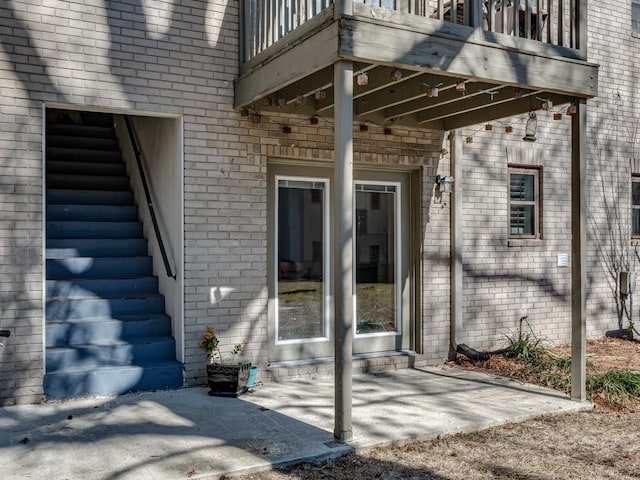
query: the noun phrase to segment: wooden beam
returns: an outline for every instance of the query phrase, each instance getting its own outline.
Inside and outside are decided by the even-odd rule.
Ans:
[[[235,83],[235,91],[234,108],[239,109],[248,106],[259,99],[275,92],[301,79],[334,63],[337,58],[338,34],[338,25],[334,23],[308,38],[301,43],[273,58],[259,68],[241,76]]]
[[[450,131],[450,171],[454,179],[450,201],[450,306],[451,310],[450,327],[450,342],[449,359],[454,361],[457,346],[460,342],[464,329],[462,312],[463,308],[463,221],[462,217],[463,211],[463,145],[462,132],[457,129]]]
[[[353,173],[353,68],[351,62],[336,62],[334,67],[335,75],[334,79],[336,103],[334,123],[335,155],[334,172],[335,183],[333,207],[335,240],[334,269],[335,308],[334,317],[335,385],[335,415],[334,436],[338,441],[345,442],[352,439],[352,365],[354,310],[354,294],[353,287],[354,275],[353,262],[354,240],[353,218],[354,202]]]
[[[301,80],[289,85],[277,92],[277,97],[283,99],[288,104],[295,102],[298,96],[301,95],[308,96],[319,90],[325,90],[332,87],[334,74],[332,66],[328,66],[328,67],[313,73]]]
[[[516,89],[512,87],[501,86],[493,87],[492,89],[476,92],[471,99],[470,96],[465,97],[465,101],[448,102],[442,105],[438,105],[432,108],[422,112],[417,116],[419,123],[424,123],[465,113],[484,108],[491,105],[495,105],[513,100]]]
[[[587,215],[587,129],[586,100],[580,99],[576,101],[577,112],[572,118],[571,184],[572,272],[572,288],[571,295],[572,303],[571,342],[572,346],[571,399],[577,401],[586,401],[586,306],[587,284],[586,267],[587,245],[586,227]]]
[[[489,83],[494,82],[582,97],[592,97],[597,95],[598,66],[587,62],[523,52],[502,47],[498,44],[475,41],[470,38],[450,38],[428,28],[432,22],[425,22],[423,31],[418,32],[390,24],[344,18],[341,24],[339,56],[356,62],[392,64],[402,68],[411,68],[458,78],[473,78]]]
[[[393,91],[381,92],[378,96],[363,98],[356,101],[354,108],[358,115],[366,115],[401,104],[425,97],[427,87],[423,84],[427,83],[431,86],[440,85],[440,91],[446,91],[451,88],[455,87],[455,82],[450,78],[437,75],[426,75],[421,71],[413,71],[416,73],[411,78],[422,77],[389,88]],[[434,101],[438,99],[434,97]]]
[[[425,94],[409,103],[405,103],[385,109],[385,119],[396,119],[418,112],[423,112],[427,110],[458,102],[462,103],[478,95],[484,95],[483,91],[490,90],[497,87],[495,84],[466,82],[469,89],[473,88],[476,91],[468,91],[465,95],[455,90],[455,84],[440,89],[440,95],[436,98],[429,98]]]
[[[449,130],[482,123],[528,112],[532,110],[539,110],[541,102],[526,97],[516,99],[493,106],[488,106],[474,111],[452,116],[444,120],[444,129]],[[562,95],[544,93],[545,99],[551,100],[556,106],[570,101],[570,98]],[[432,128],[430,122],[421,124],[426,128]],[[530,95],[539,94],[542,92],[531,92]]]
[[[423,72],[413,70],[399,69],[402,75],[402,79],[395,81],[391,81],[391,73],[393,69],[383,66],[378,66],[374,69],[375,65],[370,65],[368,69],[362,71],[368,71],[368,84],[363,86],[355,84],[354,89],[354,100],[370,95],[386,88],[396,88],[405,82],[418,76],[423,75]],[[317,105],[317,109],[318,113],[329,113],[333,108],[333,90],[327,90],[327,99]],[[362,70],[354,71],[355,75]]]
[[[588,35],[588,0],[575,1],[575,14],[577,25],[577,49],[583,54],[586,59],[587,55]]]

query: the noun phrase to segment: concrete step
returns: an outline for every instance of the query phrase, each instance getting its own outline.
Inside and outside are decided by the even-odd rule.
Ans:
[[[61,399],[95,395],[117,395],[129,392],[148,390],[177,389],[183,386],[182,364],[175,361],[167,361],[148,364],[141,364],[126,366],[109,366],[69,369],[65,371],[51,372],[47,373],[44,378],[44,388],[45,396],[49,399]]]
[[[47,298],[45,305],[45,319],[54,321],[75,320],[85,318],[110,318],[122,315],[157,314],[164,313],[164,296],[157,294],[144,294],[136,296],[117,297]]]
[[[147,255],[147,240],[142,238],[136,239],[47,239],[46,244],[46,259],[53,259],[72,258],[81,257],[135,257]]]
[[[70,221],[46,221],[47,239],[69,239],[73,238],[80,239],[99,238],[106,239],[129,238],[143,238],[143,233],[142,224],[138,222],[98,222],[82,221],[78,222]]]
[[[55,297],[59,298],[108,297],[131,295],[141,295],[158,293],[158,281],[157,277],[151,276],[145,277],[121,278],[89,279],[59,280],[46,280],[46,296],[51,298]]]
[[[84,278],[108,278],[139,277],[152,276],[152,258],[148,256],[140,257],[83,257],[59,259],[46,259],[46,276],[47,280],[66,280]]]
[[[54,147],[91,150],[104,150],[119,151],[119,145],[117,139],[114,137],[94,137],[83,135],[76,136],[67,134],[63,135],[55,134],[51,132],[47,132],[46,142],[48,147]]]
[[[58,347],[84,345],[105,342],[115,342],[126,341],[151,336],[171,336],[171,318],[164,314],[125,316],[120,318],[96,319],[82,319],[63,321],[46,321],[46,347]]]
[[[112,222],[134,222],[138,221],[138,207],[133,205],[125,206],[83,205],[68,205],[57,204],[53,205],[48,205],[46,209],[46,217],[47,221],[81,221]]]
[[[133,192],[129,190],[121,191],[80,190],[59,189],[47,189],[46,194],[47,205],[58,204],[102,205],[134,205],[134,197]]]
[[[98,190],[105,191],[125,191],[130,190],[129,178],[125,175],[114,176],[98,175],[55,174],[46,173],[46,182],[47,188],[56,189]]]
[[[96,150],[76,148],[58,147],[52,147],[46,147],[47,161],[53,160],[56,161],[76,161],[87,162],[110,163],[122,163],[122,156],[120,151],[114,150]]]
[[[47,174],[72,174],[91,175],[118,176],[127,174],[125,164],[123,163],[97,163],[66,161],[48,161],[46,165],[46,170]]]
[[[147,337],[132,339],[128,341],[106,341],[99,343],[58,347],[51,347],[46,349],[46,364],[47,372],[57,372],[69,369],[84,369],[111,366],[124,366],[140,364],[150,364],[175,360],[175,343],[173,338],[169,336]]]

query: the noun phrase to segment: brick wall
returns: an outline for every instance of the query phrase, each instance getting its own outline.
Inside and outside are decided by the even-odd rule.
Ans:
[[[589,288],[588,307],[589,319],[588,334],[593,336],[618,327],[618,321],[626,328],[630,315],[633,319],[638,320],[637,296],[631,295],[630,299],[623,301],[619,295],[617,278],[620,271],[630,271],[633,279],[637,277],[640,267],[636,243],[630,241],[631,224],[630,211],[631,196],[630,187],[631,173],[638,173],[638,169],[632,167],[640,156],[638,145],[640,138],[640,116],[638,112],[638,79],[640,75],[640,37],[631,35],[631,1],[617,1],[606,5],[598,2],[590,2],[589,28],[592,33],[589,40],[589,55],[591,60],[600,64],[600,78],[599,97],[589,102],[589,242]]]
[[[238,4],[234,1],[198,1],[158,2],[85,0],[81,2],[9,1],[0,6],[0,26],[3,42],[0,57],[2,132],[0,259],[1,326],[13,331],[0,371],[0,395],[5,403],[38,401],[41,397],[42,359],[42,106],[50,106],[152,115],[163,114],[181,115],[184,121],[185,206],[185,376],[187,385],[201,384],[204,379],[204,354],[196,345],[205,326],[214,325],[221,331],[225,345],[248,337],[247,353],[257,362],[266,364],[266,171],[269,156],[327,161],[333,155],[332,125],[292,125],[292,135],[280,134],[278,121],[268,119],[256,126],[232,110],[233,80],[237,74]],[[425,263],[432,252],[441,252],[447,237],[437,226],[448,220],[446,209],[430,209],[432,183],[438,164],[442,133],[398,131],[389,137],[374,129],[356,137],[356,160],[359,164],[411,166],[425,170]],[[428,346],[434,359],[443,356],[434,352],[447,346],[440,320],[446,323],[448,290],[438,288],[437,295],[425,294],[426,311],[442,316],[425,315]],[[448,274],[445,263],[435,268],[425,267],[425,286]]]
[[[0,365],[0,403],[36,402],[42,395],[42,105],[151,115],[172,114],[184,119],[185,211],[185,373],[187,386],[204,382],[204,353],[196,346],[201,333],[209,324],[220,328],[226,345],[248,337],[248,354],[262,365],[266,364],[266,249],[266,179],[268,158],[297,158],[313,163],[331,160],[333,147],[332,124],[309,125],[302,119],[265,118],[256,126],[232,110],[233,82],[238,72],[238,1],[143,1],[139,0],[56,2],[41,0],[7,0],[0,5],[0,146],[0,327],[14,331]],[[569,195],[570,123],[567,117],[558,123],[541,113],[537,144],[525,147],[521,141],[524,118],[511,119],[516,131],[509,136],[497,128],[487,133],[481,125],[464,132],[475,140],[464,146],[464,200],[464,341],[479,346],[492,346],[516,326],[520,315],[527,314],[537,332],[555,342],[568,342],[570,305],[570,270],[556,267],[557,254],[570,251]],[[608,234],[615,211],[619,211],[619,246],[633,271],[637,264],[627,237],[630,160],[636,153],[638,117],[636,113],[638,38],[631,37],[629,2],[616,1],[614,8],[590,2],[590,59],[601,64],[601,97],[589,103],[590,154],[589,253],[589,335],[598,335],[616,325],[616,305],[608,261],[617,250]],[[449,205],[433,195],[434,176],[449,172],[449,157],[441,154],[444,134],[397,129],[388,137],[376,126],[367,132],[356,131],[355,160],[358,165],[412,167],[422,170],[423,339],[425,354],[415,361],[437,363],[446,358],[449,333]],[[543,167],[544,178],[543,242],[509,243],[506,237],[507,205],[507,166],[513,156]],[[376,365],[399,365],[403,360],[379,360]],[[290,123],[292,134],[282,134],[280,123]]]

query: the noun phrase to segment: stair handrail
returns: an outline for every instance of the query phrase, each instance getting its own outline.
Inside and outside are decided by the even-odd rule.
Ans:
[[[124,118],[130,140],[135,156],[137,166],[144,192],[149,212],[166,271],[167,276],[176,279],[176,275],[171,267],[161,234],[157,218],[155,212],[142,162],[142,157],[140,148],[136,137],[134,128],[128,116],[125,115]]]

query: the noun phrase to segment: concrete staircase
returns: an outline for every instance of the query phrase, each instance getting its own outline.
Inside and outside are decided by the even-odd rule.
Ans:
[[[147,254],[147,242],[143,237],[142,228],[110,116],[92,113],[82,125],[63,123],[47,124],[46,201],[46,369],[44,381],[45,396],[49,398],[69,398],[82,396],[119,394],[131,391],[178,388],[183,385],[182,366],[175,358],[175,342],[171,332],[171,319],[164,312],[164,297],[158,293],[158,279],[152,275],[152,259]]]

